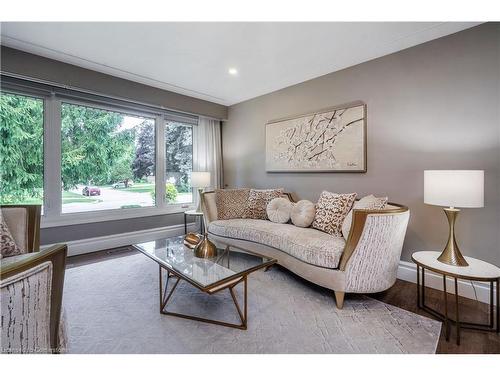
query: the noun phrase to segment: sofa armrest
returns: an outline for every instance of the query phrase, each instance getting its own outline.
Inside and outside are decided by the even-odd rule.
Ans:
[[[379,216],[399,214],[404,213],[409,211],[408,207],[392,203],[388,203],[392,206],[397,207],[388,209],[373,211],[375,210],[355,209],[353,211],[353,218],[350,230],[349,235],[346,241],[346,245],[340,261],[339,268],[340,270],[345,271],[347,265],[358,245],[364,230],[367,219],[370,216]]]
[[[339,268],[346,273],[346,292],[353,292],[366,293],[384,290],[391,286],[396,279],[397,269],[409,219],[409,212],[408,207],[390,204],[397,207],[379,211],[367,210],[354,210],[350,234],[347,240],[345,249],[340,261]]]
[[[49,261],[52,265],[51,295],[50,300],[50,343],[52,351],[57,351],[58,346],[58,334],[60,321],[66,260],[67,252],[67,245],[59,244],[43,250],[36,252],[3,259],[0,268],[0,280],[5,280]]]
[[[215,192],[203,192],[201,195],[201,207],[203,214],[203,218],[206,231],[211,221],[217,220],[217,208],[215,198]]]

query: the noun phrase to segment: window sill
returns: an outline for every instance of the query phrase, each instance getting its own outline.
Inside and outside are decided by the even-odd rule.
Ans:
[[[62,214],[57,217],[49,218],[45,216],[42,216],[41,221],[41,229],[46,228],[77,225],[83,224],[131,219],[145,217],[165,215],[182,213],[195,208],[195,204],[192,203],[187,205],[183,204],[169,206],[162,209],[158,208],[140,208],[126,209],[108,210],[88,212]]]

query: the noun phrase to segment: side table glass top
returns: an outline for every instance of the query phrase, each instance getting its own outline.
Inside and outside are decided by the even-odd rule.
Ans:
[[[262,256],[258,254],[246,252],[238,252],[233,250],[217,249],[217,257],[205,259],[195,257],[194,252],[183,244],[183,236],[174,237],[156,240],[134,245],[135,248],[158,263],[166,269],[172,271],[182,277],[191,281],[202,289],[208,289],[222,282],[228,282],[239,278],[244,275],[261,268],[267,267],[275,263],[276,260]]]

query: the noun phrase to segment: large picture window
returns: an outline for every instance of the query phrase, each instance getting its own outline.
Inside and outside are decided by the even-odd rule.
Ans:
[[[0,204],[43,204],[42,227],[59,226],[158,215],[181,212],[195,207],[190,179],[193,166],[193,148],[196,144],[197,117],[143,104],[28,81],[2,75],[0,95]]]
[[[2,92],[0,96],[0,132],[1,136],[0,151],[0,204],[43,204],[43,143],[44,121],[44,100],[39,98]]]
[[[97,108],[67,103],[61,103],[61,161],[62,193],[62,213],[146,207],[155,206],[155,119],[126,114]]]
[[[190,178],[193,167],[193,130],[192,125],[170,121],[166,121],[165,132],[166,168],[166,200],[168,204],[184,204],[193,202],[192,188]]]

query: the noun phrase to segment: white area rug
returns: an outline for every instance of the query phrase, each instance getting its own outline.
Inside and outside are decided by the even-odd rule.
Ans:
[[[250,275],[248,286],[249,309],[248,330],[244,331],[159,314],[158,277],[158,265],[138,252],[131,255],[68,269],[66,275],[64,295],[69,341],[68,353],[434,353],[439,339],[441,323],[364,296],[347,295],[343,310],[336,309],[332,292],[310,284],[277,266],[267,272],[259,271]],[[238,317],[228,291],[209,296],[199,292],[187,283],[180,282],[168,309],[186,313],[236,322]]]

